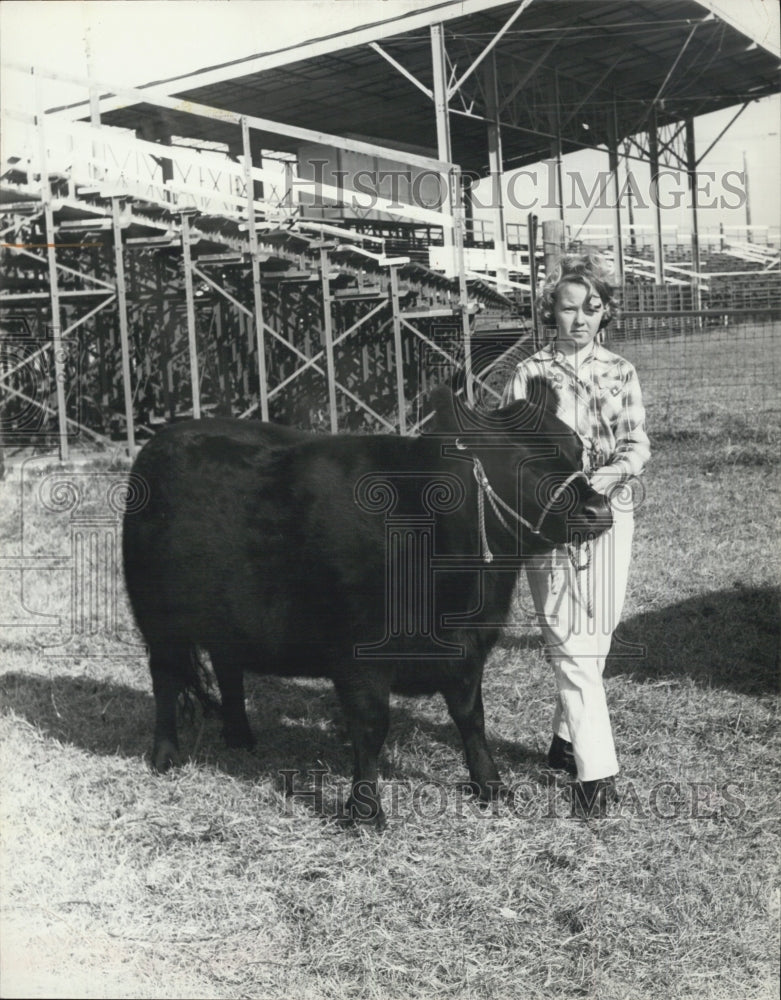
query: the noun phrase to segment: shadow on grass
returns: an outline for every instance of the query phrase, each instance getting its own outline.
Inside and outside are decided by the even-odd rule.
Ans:
[[[617,629],[606,671],[607,675],[623,674],[645,681],[688,677],[700,684],[728,689],[741,693],[755,695],[774,692],[778,689],[779,599],[776,589],[736,587],[728,590],[716,591],[627,619]]]
[[[257,742],[253,752],[226,749],[221,733],[221,719],[215,714],[206,718],[200,741],[198,737],[202,716],[199,707],[192,718],[182,717],[179,728],[182,753],[243,780],[271,777],[279,784],[282,769],[298,769],[302,774],[325,765],[332,774],[349,779],[352,774],[353,755],[340,705],[330,682],[313,682],[247,675],[248,714]],[[99,755],[143,758],[149,760],[155,706],[151,695],[128,686],[80,677],[57,676],[53,678],[11,671],[0,676],[0,703],[41,730],[45,736]],[[392,750],[393,763],[385,759],[381,766],[384,777],[399,780],[429,780],[434,767],[427,769],[427,760],[440,756],[442,745],[451,749],[458,760],[456,779],[467,780],[460,737],[453,721],[435,722],[416,709],[419,698],[396,698],[392,707],[391,727],[385,749],[398,748],[405,757],[403,764]],[[539,764],[539,754],[509,741],[489,739],[500,770]]]
[[[466,778],[463,745],[457,727],[452,720],[436,722],[415,711],[416,699],[405,699],[397,704],[392,720],[390,739],[402,745],[410,744],[420,733],[429,745],[450,748],[457,757]],[[519,770],[533,772],[544,764],[543,757],[538,750],[523,743],[498,737],[492,732],[490,708],[486,708],[487,743],[500,773]],[[404,776],[425,779],[431,778],[431,772],[426,769],[424,756],[422,767],[418,770],[406,765]],[[402,775],[392,775],[386,771],[386,777]]]
[[[16,672],[0,675],[0,700],[7,711],[11,710],[50,737],[95,754],[148,757],[152,741],[154,702],[150,694],[126,686],[85,678],[61,676],[50,678]],[[227,750],[221,737],[221,722],[217,714],[208,715],[196,757],[206,757],[226,771],[253,777],[285,767],[312,767],[319,758],[334,762],[337,772],[351,764],[351,753],[343,752],[332,722],[338,707],[331,691],[308,690],[292,682],[268,677],[250,679],[249,715],[258,743],[254,753]],[[190,719],[184,712],[179,725],[183,754],[192,753],[203,716],[198,708]],[[238,762],[245,757],[246,767]]]

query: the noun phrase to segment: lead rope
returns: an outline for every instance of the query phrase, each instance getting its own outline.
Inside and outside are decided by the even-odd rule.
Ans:
[[[593,577],[593,559],[592,536],[588,536],[581,544],[571,543],[567,545],[568,556],[575,575],[579,603],[585,607],[587,618],[593,619],[592,581]],[[584,570],[586,574],[586,598],[584,602],[580,574]],[[585,552],[585,561],[579,565],[578,552]]]
[[[481,554],[485,563],[491,563],[494,557],[489,547],[487,537],[485,525],[484,506],[484,497],[483,490],[478,486],[477,494],[478,512],[478,519],[481,548]]]
[[[478,513],[478,522],[483,561],[490,563],[495,559],[489,547],[485,525],[485,512],[484,497],[487,496],[495,515],[504,528],[512,535],[517,538],[514,531],[504,518],[499,508],[500,504],[505,509],[520,523],[524,525],[537,535],[539,533],[532,524],[516,512],[499,497],[495,493],[486,475],[480,459],[473,455],[473,472],[478,485],[477,493]]]
[[[488,544],[485,528],[484,507],[484,493],[488,498],[495,515],[504,528],[518,540],[517,536],[500,512],[499,507],[508,513],[514,520],[529,529],[533,534],[546,539],[541,530],[543,522],[549,511],[563,491],[577,478],[586,477],[582,471],[573,472],[554,492],[543,509],[536,525],[533,524],[507,504],[492,488],[480,459],[473,455],[473,473],[478,485],[478,510],[479,526],[485,561],[490,562],[494,560]],[[464,446],[457,441],[455,446],[461,450],[465,450]]]

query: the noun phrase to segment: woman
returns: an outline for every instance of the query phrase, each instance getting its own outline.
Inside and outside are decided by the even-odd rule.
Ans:
[[[582,545],[562,546],[527,561],[527,576],[537,614],[541,621],[547,657],[554,670],[558,691],[548,765],[577,775],[573,805],[576,815],[603,817],[616,797],[614,777],[618,766],[602,676],[613,633],[622,611],[631,553],[633,522],[630,479],[642,473],[650,453],[640,388],[634,366],[601,345],[601,331],[613,316],[614,300],[609,267],[600,255],[563,256],[544,283],[541,312],[544,324],[555,326],[555,338],[544,348],[518,365],[505,391],[505,402],[524,397],[528,378],[541,375],[558,391],[558,415],[579,434],[584,444],[583,467],[593,488],[611,499],[615,525],[596,540],[585,540]]]

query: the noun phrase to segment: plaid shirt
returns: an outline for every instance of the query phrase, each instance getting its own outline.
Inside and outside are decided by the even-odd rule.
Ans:
[[[580,436],[584,444],[583,469],[590,475],[599,469],[610,473],[618,484],[642,473],[650,455],[650,443],[645,431],[645,412],[636,371],[628,361],[595,343],[577,373],[562,353],[552,343],[519,364],[504,392],[504,403],[525,397],[527,380],[534,375],[542,376],[559,392],[558,416]]]

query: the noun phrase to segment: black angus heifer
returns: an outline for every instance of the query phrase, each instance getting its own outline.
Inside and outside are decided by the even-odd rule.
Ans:
[[[599,533],[611,524],[609,507],[580,474],[582,444],[545,402],[517,402],[488,416],[472,414],[446,392],[437,399],[436,433],[420,437],[315,435],[267,424],[220,419],[187,422],[162,430],[140,451],[132,471],[147,483],[147,505],[125,516],[123,542],[126,582],[136,620],[148,644],[156,710],[152,766],[162,771],[179,762],[175,704],[182,689],[195,682],[192,653],[199,646],[209,653],[220,690],[226,740],[231,747],[253,745],[245,709],[243,673],[331,677],[344,709],[354,749],[354,782],[347,810],[352,818],[384,823],[377,787],[378,756],[387,734],[390,691],[412,694],[442,692],[463,740],[470,779],[483,799],[494,797],[502,785],[485,740],[481,682],[484,663],[507,616],[520,557],[568,539],[572,531]]]

